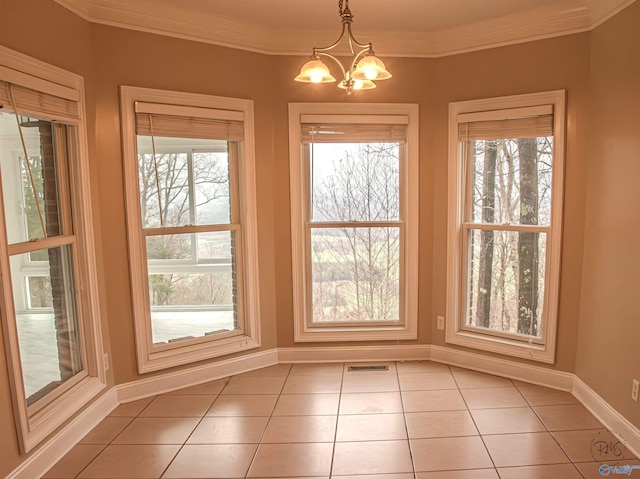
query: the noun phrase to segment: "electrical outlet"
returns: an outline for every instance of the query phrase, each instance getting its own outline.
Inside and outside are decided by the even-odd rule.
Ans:
[[[442,316],[437,316],[437,329],[440,330],[444,330],[444,317]]]
[[[640,385],[639,381],[634,379],[632,383],[632,399],[637,402],[639,398],[639,393]]]
[[[109,360],[108,353],[104,353],[103,360],[104,367],[105,371],[109,370]]]

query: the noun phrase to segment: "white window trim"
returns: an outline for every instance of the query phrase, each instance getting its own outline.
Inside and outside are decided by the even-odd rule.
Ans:
[[[120,87],[125,193],[127,200],[127,219],[130,269],[138,369],[140,374],[260,347],[260,318],[258,260],[254,126],[254,101],[241,99],[125,86]],[[134,102],[144,102],[185,107],[208,108],[225,112],[234,117],[242,116],[244,128],[243,155],[238,165],[239,173],[240,220],[243,232],[244,292],[244,333],[188,341],[184,344],[176,343],[174,347],[153,346],[148,298],[147,267],[141,223],[138,187]]]
[[[449,108],[448,222],[447,281],[447,291],[445,339],[447,343],[553,364],[555,359],[559,296],[563,202],[565,135],[565,90],[450,103]],[[544,319],[542,342],[522,341],[463,329],[464,315],[461,310],[464,293],[464,289],[461,285],[464,275],[462,262],[465,255],[462,249],[461,224],[463,220],[464,208],[461,197],[465,187],[462,171],[458,135],[458,116],[477,112],[489,117],[508,115],[509,109],[540,106],[552,105],[554,112],[554,148],[552,188],[551,228],[548,239],[546,267]]]
[[[333,103],[290,103],[289,108],[290,197],[291,214],[294,321],[294,341],[300,342],[402,340],[412,340],[417,338],[418,307],[418,247],[419,143],[419,109],[417,104],[355,104]],[[401,325],[343,326],[345,325],[310,327],[307,318],[307,308],[308,294],[306,285],[307,269],[307,249],[304,226],[306,219],[303,205],[307,203],[307,182],[304,175],[301,135],[301,120],[304,115],[335,115],[335,122],[356,122],[365,121],[366,117],[402,115],[409,117],[406,152],[406,172],[403,177],[403,201],[406,206],[404,256],[404,298],[404,317]]]
[[[19,349],[18,335],[12,298],[6,241],[1,242],[0,255],[3,269],[7,274],[2,275],[2,286],[6,295],[1,299],[8,318],[13,318],[3,322],[3,328],[13,400],[14,413],[18,431],[20,449],[24,453],[28,452],[84,407],[106,387],[106,373],[102,359],[103,348],[97,280],[96,259],[92,227],[91,188],[88,167],[88,154],[83,77],[0,46],[0,77],[9,82],[47,93],[71,98],[79,102],[80,119],[71,123],[76,128],[77,149],[70,165],[71,187],[74,191],[73,212],[77,238],[77,266],[83,270],[78,275],[85,281],[79,285],[78,299],[82,312],[79,316],[83,347],[84,373],[79,374],[59,391],[54,391],[55,398],[41,407],[28,407],[26,403]],[[0,217],[4,225],[4,212],[0,212]]]

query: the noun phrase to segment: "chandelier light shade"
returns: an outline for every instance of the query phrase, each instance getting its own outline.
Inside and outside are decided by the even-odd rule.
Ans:
[[[296,76],[295,80],[300,82],[319,83],[331,83],[337,81],[331,74],[328,68],[320,59],[316,57],[305,63],[302,68],[298,76]]]
[[[351,28],[353,16],[349,8],[349,0],[339,0],[338,4],[342,25],[342,30],[338,40],[328,47],[314,47],[311,59],[302,66],[299,74],[295,77],[295,81],[310,83],[329,83],[337,81],[323,62],[320,57],[329,58],[338,65],[342,74],[342,80],[338,82],[338,87],[345,90],[349,95],[354,90],[366,90],[376,88],[375,81],[388,79],[392,76],[387,70],[383,62],[376,56],[371,43],[364,44],[359,42],[354,38]],[[352,57],[349,67],[347,69],[338,58],[329,52],[338,46],[343,39],[346,34],[348,44]]]
[[[383,80],[391,78],[392,75],[387,71],[383,62],[374,55],[369,54],[360,60],[357,65],[351,76],[354,80],[367,80],[371,81],[376,80]]]
[[[376,88],[377,86],[373,81],[367,80],[353,80],[352,86],[352,90],[368,90]],[[345,81],[340,81],[337,86],[342,89],[345,89]]]

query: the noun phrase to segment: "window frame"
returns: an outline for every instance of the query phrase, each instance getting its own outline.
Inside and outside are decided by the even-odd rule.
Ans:
[[[132,302],[133,309],[138,372],[144,373],[261,347],[259,299],[255,161],[253,100],[249,100],[127,86],[120,86],[121,119],[127,230],[132,298],[144,298]],[[238,214],[240,235],[236,245],[236,251],[241,251],[236,260],[242,267],[244,274],[237,279],[243,292],[239,294],[238,313],[243,315],[244,330],[209,336],[162,345],[153,345],[152,337],[145,235],[141,226],[141,218],[138,181],[138,164],[135,122],[135,102],[156,104],[160,112],[167,108],[192,112],[194,108],[218,110],[233,116],[242,116],[244,134],[237,161]],[[183,233],[188,229],[199,230],[198,226],[185,226]],[[181,262],[174,265],[178,267],[187,265]]]
[[[294,342],[305,342],[408,340],[417,339],[418,246],[419,146],[419,108],[417,104],[353,104],[331,103],[289,103],[290,198],[291,216],[294,324]],[[311,263],[309,226],[310,218],[310,190],[308,170],[303,149],[301,126],[305,115],[316,115],[324,123],[379,123],[392,122],[402,117],[407,117],[406,144],[401,146],[405,153],[400,165],[400,214],[405,216],[398,222],[392,221],[384,223],[402,223],[403,236],[400,254],[402,282],[400,288],[400,322],[391,324],[384,322],[354,325],[346,322],[324,325],[311,325],[311,284],[309,280]],[[371,226],[368,222],[360,226]]]
[[[551,364],[555,363],[555,353],[557,332],[562,238],[565,139],[565,116],[566,92],[563,90],[449,103],[448,204],[447,287],[445,341],[448,343]],[[553,147],[551,217],[549,227],[542,226],[537,229],[548,231],[545,262],[543,318],[541,324],[542,333],[541,338],[526,337],[518,338],[517,334],[483,331],[479,327],[466,326],[466,289],[468,273],[467,244],[464,234],[474,228],[465,227],[466,197],[468,190],[458,126],[458,115],[477,114],[478,119],[497,119],[508,118],[513,109],[551,106],[553,110]]]
[[[8,245],[5,209],[0,208],[1,235],[0,248],[0,268],[2,272],[2,292],[0,300],[4,313],[3,332],[20,450],[23,454],[29,452],[106,388],[106,376],[98,295],[96,260],[93,232],[90,177],[88,167],[88,150],[83,77],[1,46],[0,47],[0,75],[3,81],[49,95],[65,98],[76,103],[78,110],[78,118],[57,118],[37,109],[19,111],[50,120],[58,120],[74,129],[67,129],[68,155],[65,168],[69,185],[68,198],[69,204],[61,208],[61,214],[66,214],[70,223],[65,228],[72,238],[66,234],[35,242],[40,249],[70,242],[74,245],[72,262],[75,291],[75,305],[81,344],[83,368],[73,377],[29,406],[27,404],[23,379],[15,308],[12,289],[9,256],[17,252],[28,252],[31,248],[23,243]],[[23,289],[24,285],[12,285]]]

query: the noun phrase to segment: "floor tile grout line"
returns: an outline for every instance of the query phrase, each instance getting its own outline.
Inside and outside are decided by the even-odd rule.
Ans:
[[[280,389],[276,402],[274,405],[268,420],[261,435],[256,448],[247,468],[245,475],[244,474],[245,479],[248,478],[251,469],[256,459],[259,450],[262,445],[262,442],[265,436],[270,423],[278,403],[279,402],[286,384],[288,380],[291,375],[292,364],[289,362],[289,369]]]
[[[586,477],[577,469],[573,463],[551,463],[549,464],[539,464],[529,465],[509,466],[505,466],[500,468],[501,469],[507,469],[524,468],[544,466],[559,466],[569,464],[571,464],[577,472],[582,479]],[[497,476],[501,479],[502,477],[499,468],[496,467]]]
[[[107,445],[99,445],[104,447],[102,447],[102,448],[91,461],[76,474],[75,473],[74,478],[78,478],[83,471],[86,470],[93,461],[109,446]],[[77,445],[73,447],[75,447],[79,444],[75,444]]]
[[[546,422],[543,419],[535,408],[531,404],[530,406],[531,410],[538,419],[544,426],[547,432],[563,453],[574,467],[578,471],[580,475],[582,475],[567,452],[562,446],[558,440],[553,434]]]
[[[163,395],[157,395],[139,412],[137,416],[132,417],[128,417],[130,420],[124,428],[119,433],[114,436],[108,444],[106,444],[99,454],[82,469],[76,476],[77,477],[96,459],[107,447],[120,445],[125,446],[154,445],[179,445],[178,449],[162,472],[159,477],[160,479],[164,475],[169,467],[173,462],[184,446],[189,437],[190,437],[206,415],[206,411],[198,421],[194,428],[182,444],[114,444],[114,441],[137,419],[153,418],[158,419],[167,418],[167,416],[149,416],[141,417],[142,412],[153,403],[156,399]],[[176,417],[172,416],[171,418],[185,418],[198,417],[196,416],[182,416]],[[219,392],[215,396],[211,404],[212,405],[219,396]]]
[[[510,379],[509,380],[512,385],[524,399],[528,406],[527,406],[534,414],[545,428],[545,431],[541,431],[525,433],[514,433],[492,434],[481,434],[481,436],[486,449],[486,444],[484,441],[484,436],[504,435],[513,434],[522,434],[545,433],[551,436],[565,456],[569,461],[568,463],[574,467],[580,475],[584,477],[575,465],[575,464],[549,428],[545,421],[540,416],[536,410],[526,397],[522,393],[517,385]],[[493,463],[493,459],[489,453],[489,455]],[[463,400],[466,402],[463,395]],[[471,409],[468,410],[471,414]],[[494,467],[497,469],[494,462]]]
[[[84,467],[73,477],[77,478],[98,458],[115,439],[122,431],[114,437],[111,442],[105,445],[102,445],[103,447],[99,453]],[[127,425],[123,430],[131,424],[134,420],[138,418],[143,411],[148,408],[151,403],[154,402],[158,395],[154,395],[150,401],[134,416],[123,416],[130,418],[130,422]],[[109,417],[121,417],[119,416],[106,416]],[[80,444],[81,440],[75,445]]]
[[[197,422],[195,426],[191,432],[187,436],[174,455],[162,472],[159,477],[161,479],[165,475],[168,470],[180,453],[184,448],[190,438],[206,416],[207,413],[211,408],[216,401],[220,396],[222,392],[227,386],[231,378],[229,377],[222,388],[215,396],[213,400],[209,406]]]
[[[534,414],[543,425],[545,427],[545,431],[540,431],[524,433],[515,433],[493,434],[486,434],[486,436],[504,435],[517,434],[547,434],[552,437],[554,441],[568,460],[568,463],[560,463],[563,464],[571,464],[580,476],[584,478],[584,476],[581,472],[575,465],[574,461],[571,459],[566,451],[562,446],[552,432],[562,432],[560,431],[551,431],[546,423],[538,413],[535,408],[531,405],[527,399],[522,393],[518,387],[514,384],[519,393],[523,396],[528,405],[528,407]],[[558,463],[552,464],[537,464],[534,466],[547,465],[553,465]],[[515,467],[528,467],[526,466],[512,466]],[[566,430],[569,431],[574,431],[572,430]]]
[[[467,409],[467,412],[471,418],[472,422],[473,422],[487,454],[492,464],[497,476],[500,478],[500,474],[493,458],[484,439],[484,438],[480,431],[477,423],[465,398],[459,385],[458,381],[452,371],[451,373],[453,377],[454,381],[458,387],[458,391]]]
[[[514,382],[510,378],[510,381],[518,393],[521,398],[522,396],[522,398],[529,407],[533,410],[533,406],[531,404],[527,399],[522,392]]]
[[[118,433],[106,444],[92,444],[94,445],[100,445],[104,447],[101,450],[82,470],[77,473],[75,477],[77,477],[93,463],[108,447],[112,445],[114,440],[138,417],[127,417],[129,421],[122,430]],[[102,423],[105,420],[103,419],[98,425]],[[83,440],[81,439],[77,445],[78,445]],[[143,410],[148,406],[147,404]],[[149,404],[154,401],[152,400]]]
[[[413,450],[410,438],[409,431],[404,403],[404,399],[402,393],[402,389],[400,383],[400,379],[397,364],[395,364],[396,368],[396,374],[398,385],[403,418],[407,440],[407,444],[409,451],[410,459],[412,468],[413,478],[416,479],[417,477],[416,465],[415,464]]]
[[[340,415],[340,409],[342,398],[342,393],[345,375],[346,362],[344,362],[342,367],[341,374],[340,390],[338,394],[338,404],[336,412],[336,422],[334,434],[334,438],[332,446],[332,450],[328,478],[331,479],[333,476],[333,471],[338,431]]]

